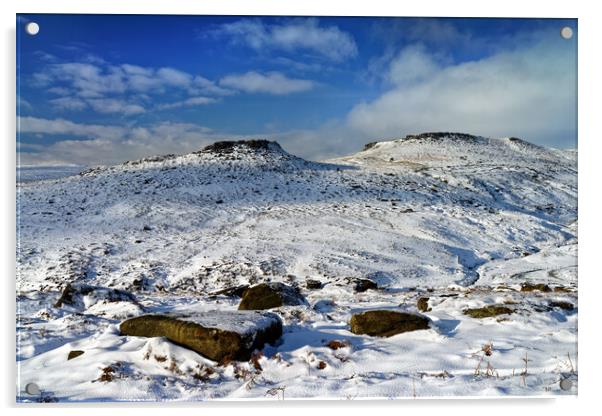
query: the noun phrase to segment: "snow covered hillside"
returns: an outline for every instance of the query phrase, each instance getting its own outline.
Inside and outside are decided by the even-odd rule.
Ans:
[[[219,142],[191,154],[162,156],[91,169],[73,177],[18,184],[17,317],[18,400],[42,400],[23,393],[25,383],[36,382],[44,390],[43,400],[197,400],[240,397],[267,398],[319,397],[324,398],[415,397],[438,395],[576,394],[577,180],[576,152],[543,148],[515,138],[493,139],[454,133],[427,133],[392,141],[373,143],[352,156],[312,163],[286,153],[277,143],[264,141]],[[237,309],[239,298],[215,293],[228,288],[271,281],[299,287],[310,304],[274,309],[284,320],[284,333],[279,344],[267,347],[255,362],[218,364],[163,338],[120,337],[117,327],[122,319],[148,312],[195,312]],[[430,329],[381,338],[351,334],[348,324],[351,314],[373,308],[416,311],[416,300],[428,296]],[[133,294],[137,301],[86,296],[76,306],[54,306],[67,283],[80,283]],[[480,320],[463,314],[464,309],[502,303],[514,306],[514,314]],[[351,283],[358,278],[373,280],[379,289],[358,292]],[[563,376],[573,379],[572,391],[562,391],[557,383]],[[322,289],[306,289],[306,278],[321,282]],[[79,358],[66,360],[70,350],[86,351]],[[327,346],[330,340],[341,340],[345,346],[334,349]],[[108,370],[114,377],[101,379]]]

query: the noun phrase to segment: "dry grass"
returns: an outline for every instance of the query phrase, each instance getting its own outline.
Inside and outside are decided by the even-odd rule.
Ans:
[[[494,351],[492,342],[490,342],[481,347],[481,350],[472,355],[478,359],[478,361],[474,371],[474,376],[477,377],[477,376],[494,377],[499,378],[499,374],[492,365],[490,360],[487,360],[485,368],[482,367],[486,357],[491,357]]]
[[[259,362],[260,359],[264,356],[262,352],[257,352],[253,353],[249,362],[252,364],[256,371],[260,372],[263,371],[262,367]]]
[[[105,382],[109,382],[113,381],[117,378],[121,378],[123,376],[118,375],[118,372],[121,368],[121,363],[117,362],[106,367],[102,368],[100,377],[96,381]]]
[[[331,340],[325,345],[329,348],[333,350],[337,350],[341,348],[349,347],[351,343],[347,340],[339,341],[341,340]]]

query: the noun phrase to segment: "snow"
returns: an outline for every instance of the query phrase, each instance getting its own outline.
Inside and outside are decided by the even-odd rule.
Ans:
[[[272,144],[263,149],[239,146],[226,153],[205,151],[179,156],[160,157],[89,170],[80,175],[18,184],[17,311],[18,401],[39,401],[23,392],[27,382],[36,382],[50,399],[61,401],[134,400],[195,400],[253,398],[375,398],[577,394],[577,152],[542,148],[516,139],[494,139],[448,134],[417,136],[380,143],[353,155],[320,163],[303,161]],[[209,311],[235,312],[239,299],[209,295],[227,287],[273,281],[299,286],[311,305],[276,308],[285,326],[281,343],[264,348],[258,371],[251,362],[221,366],[166,340],[119,336],[118,325],[124,318],[149,313],[199,315]],[[431,329],[382,338],[353,335],[347,323],[353,313],[381,308],[415,312],[418,297],[429,297]],[[52,307],[69,281],[128,291],[135,295],[138,303],[90,301],[83,310]],[[464,309],[502,303],[517,309],[514,314],[477,320],[462,314]],[[373,278],[381,289],[356,294],[348,278]],[[545,283],[560,290],[549,293],[519,291],[521,283]],[[330,339],[349,340],[350,346],[333,351],[325,345]],[[323,282],[321,290],[304,290],[306,276]],[[115,365],[113,381],[98,381],[104,368]],[[548,306],[554,299],[575,304],[573,311]],[[564,376],[574,381],[572,391],[561,391],[558,382]],[[82,356],[66,361],[69,350],[85,350]],[[494,345],[491,357],[481,351],[486,343]]]
[[[242,335],[253,335],[259,330],[264,330],[273,325],[275,320],[278,321],[278,316],[270,312],[256,311],[220,311],[217,313],[214,311],[205,311],[201,312],[194,309],[188,313],[181,313],[171,317],[176,319],[195,323],[205,328],[213,328],[230,332],[235,332]]]

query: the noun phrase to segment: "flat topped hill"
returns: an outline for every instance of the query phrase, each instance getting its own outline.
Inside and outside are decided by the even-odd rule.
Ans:
[[[475,163],[491,165],[525,165],[566,167],[570,169],[575,163],[576,153],[542,147],[514,137],[498,139],[489,138],[462,133],[437,132],[408,135],[403,138],[386,141],[368,143],[361,152],[341,159],[358,163],[377,162],[417,163],[429,166],[444,166],[474,164]]]

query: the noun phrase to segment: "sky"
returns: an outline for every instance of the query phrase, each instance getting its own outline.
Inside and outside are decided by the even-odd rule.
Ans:
[[[393,139],[427,131],[456,131],[491,137],[519,137],[540,145],[561,148],[577,148],[577,19],[513,19],[201,16],[21,14],[17,16],[17,149],[20,165],[106,165],[159,154],[192,152],[218,140],[264,138],[277,141],[289,152],[308,159],[321,160],[358,152],[366,142]],[[25,25],[35,21],[41,29],[35,37],[26,33]],[[573,29],[573,37],[565,40],[559,32],[567,26]]]

